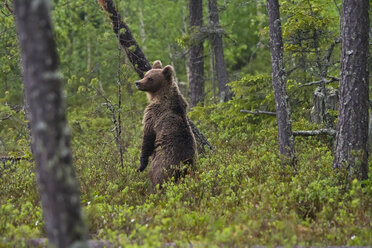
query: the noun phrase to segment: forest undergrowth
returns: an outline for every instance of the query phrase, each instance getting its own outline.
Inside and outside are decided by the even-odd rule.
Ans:
[[[72,130],[72,149],[74,156],[74,164],[81,188],[83,211],[89,227],[90,239],[110,241],[114,246],[137,247],[189,247],[189,243],[196,247],[236,247],[260,245],[272,246],[372,245],[372,173],[366,181],[348,181],[345,172],[335,173],[332,169],[333,158],[330,139],[324,136],[314,137],[296,137],[297,166],[293,168],[282,164],[279,156],[275,118],[270,116],[253,116],[241,113],[240,109],[255,108],[247,103],[253,103],[259,99],[241,98],[251,90],[251,84],[261,85],[265,89],[266,78],[249,76],[231,84],[235,93],[234,99],[229,102],[194,108],[190,116],[215,147],[214,151],[199,152],[197,163],[194,170],[178,183],[168,182],[163,189],[152,193],[146,169],[142,174],[136,171],[139,164],[142,125],[141,121],[142,111],[146,104],[144,95],[136,91],[130,98],[136,105],[125,105],[123,111],[123,127],[124,167],[120,165],[118,150],[111,132],[113,126],[109,111],[102,105],[94,105],[88,102],[77,104],[67,109],[69,122]],[[25,247],[28,239],[45,237],[41,209],[35,181],[35,169],[28,147],[27,137],[19,138],[13,137],[18,150],[8,155],[24,152],[26,160],[2,164],[0,180],[0,219],[1,247]],[[295,116],[294,130],[314,128],[314,124],[309,124],[305,119]],[[273,96],[262,94],[261,107],[266,99],[270,105]],[[255,88],[255,97],[260,97],[260,89]],[[82,89],[79,94],[89,94]],[[9,125],[9,133],[13,130]]]

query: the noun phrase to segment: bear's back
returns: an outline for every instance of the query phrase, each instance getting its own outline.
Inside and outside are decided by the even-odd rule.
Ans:
[[[186,103],[181,95],[177,92],[173,92],[174,94],[163,98],[162,101],[151,103],[147,108],[145,112],[144,121],[153,123],[152,127],[156,135],[155,140],[155,150],[165,149],[170,153],[180,156],[178,160],[182,161],[188,158],[193,157],[196,152],[196,145],[194,136],[186,117]]]

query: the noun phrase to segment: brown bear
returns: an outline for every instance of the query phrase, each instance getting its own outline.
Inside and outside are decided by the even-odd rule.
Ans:
[[[173,78],[174,72],[173,68],[169,65],[163,68],[159,60],[154,62],[152,69],[146,73],[143,79],[136,82],[137,89],[146,92],[150,104],[146,108],[144,112],[143,123],[144,127],[142,149],[138,171],[143,171],[147,166],[149,158],[152,154],[152,160],[150,165],[149,174],[151,183],[154,189],[157,184],[161,187],[163,182],[172,177],[177,181],[182,176],[185,174],[187,168],[194,164],[196,153],[196,142],[186,116],[186,112],[187,104],[178,87]]]

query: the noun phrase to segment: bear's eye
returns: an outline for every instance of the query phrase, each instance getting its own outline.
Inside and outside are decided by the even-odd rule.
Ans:
[[[153,80],[153,78],[148,78],[148,79],[151,83]]]

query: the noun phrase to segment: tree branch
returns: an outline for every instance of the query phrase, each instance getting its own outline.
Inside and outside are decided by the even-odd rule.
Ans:
[[[326,84],[331,83],[335,81],[339,81],[339,78],[334,77],[330,77],[330,79],[328,80],[323,79],[318,81],[315,81],[308,83],[300,85],[299,87],[310,86],[318,84],[322,84],[322,83]]]
[[[13,9],[9,6],[8,1],[4,1],[4,5],[13,16],[14,14],[14,13]]]
[[[296,66],[292,68],[286,71],[285,70],[286,76],[288,76],[293,72],[299,68],[300,68],[300,66]]]
[[[244,112],[245,113],[257,115],[258,114],[264,114],[269,115],[276,116],[276,112],[263,111],[259,110],[250,111],[248,110],[240,110],[240,112]]]
[[[297,131],[293,131],[293,135],[296,136],[314,136],[321,135],[325,134],[330,136],[334,136],[336,135],[336,131],[332,129],[318,129],[320,130],[315,130]]]
[[[214,147],[209,143],[207,139],[197,128],[191,119],[187,116],[187,119],[196,139],[202,146],[202,147],[207,146],[210,150],[214,150]]]
[[[0,118],[0,121],[3,121],[8,119],[12,117],[12,115],[10,114],[4,117]]]

